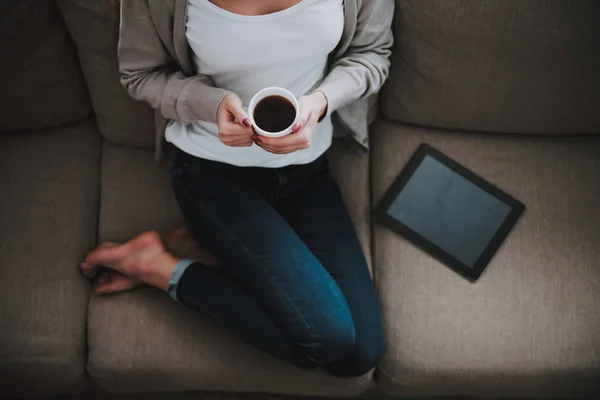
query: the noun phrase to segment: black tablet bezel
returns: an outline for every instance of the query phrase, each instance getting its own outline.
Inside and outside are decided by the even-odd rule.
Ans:
[[[375,211],[375,218],[382,223],[403,236],[420,248],[436,258],[463,276],[473,282],[477,281],[489,263],[525,210],[525,205],[489,182],[485,180],[431,146],[424,143],[418,148],[378,206]],[[430,156],[459,175],[509,206],[511,211],[478,259],[473,267],[471,267],[457,259],[433,243],[390,215],[387,212],[394,201],[426,156]]]

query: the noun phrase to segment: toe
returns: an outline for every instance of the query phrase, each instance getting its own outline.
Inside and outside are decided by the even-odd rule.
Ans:
[[[103,272],[103,276],[99,278],[98,284],[96,287],[96,294],[106,294],[113,293],[130,290],[139,284],[139,282],[133,279],[126,276],[113,271],[108,271],[104,273]]]
[[[103,283],[99,284],[96,288],[96,294],[107,294],[125,291],[132,289],[134,286],[133,282],[125,279],[113,279]]]
[[[85,261],[80,264],[80,268],[83,274],[87,277],[91,279],[95,276],[98,270],[98,267],[97,267],[92,264],[88,262]]]
[[[97,282],[100,284],[106,283],[110,281],[111,279],[110,273],[106,271],[100,273],[97,279]]]
[[[94,258],[90,258],[90,255],[99,251],[99,250],[106,249],[116,248],[116,247],[120,246],[119,243],[113,242],[107,242],[100,245],[96,250],[92,251],[80,265],[81,270],[84,275],[91,279],[97,275],[99,267],[103,264],[99,262]]]
[[[86,257],[85,262],[91,265],[96,265],[109,266],[123,257],[123,246],[118,245],[110,247],[106,246],[102,246],[93,251]]]

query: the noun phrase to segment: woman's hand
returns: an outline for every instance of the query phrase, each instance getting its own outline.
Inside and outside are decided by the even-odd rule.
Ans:
[[[241,99],[235,94],[229,93],[224,97],[219,106],[217,112],[217,120],[219,139],[226,145],[234,147],[249,147],[254,143],[252,138],[254,134],[250,121],[247,114],[243,108]]]
[[[310,95],[300,97],[298,101],[299,105],[299,117],[298,121],[293,127],[293,133],[283,137],[277,138],[269,138],[258,135],[255,139],[256,143],[265,150],[275,154],[286,154],[310,147],[314,130],[320,118],[326,112],[328,102],[324,93],[320,91],[316,91]]]

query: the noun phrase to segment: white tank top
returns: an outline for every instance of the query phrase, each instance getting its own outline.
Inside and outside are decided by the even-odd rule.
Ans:
[[[206,0],[189,0],[186,36],[192,50],[197,73],[210,76],[218,87],[237,93],[246,107],[254,94],[264,87],[277,86],[286,88],[298,97],[311,92],[322,80],[326,71],[328,57],[341,39],[344,21],[343,0],[303,0],[294,6],[279,12],[260,16],[245,16],[229,12]],[[171,120],[166,129],[166,139],[182,150],[197,157],[236,165],[275,168],[288,165],[310,163],[324,153],[331,145],[333,129],[331,119],[327,117],[317,125],[310,148],[285,155],[272,154],[255,145],[248,147],[228,147],[219,140],[217,126],[212,123],[201,121],[194,124],[186,125]]]

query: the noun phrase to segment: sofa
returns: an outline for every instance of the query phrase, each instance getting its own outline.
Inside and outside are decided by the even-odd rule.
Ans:
[[[345,139],[337,139],[328,156],[370,264],[382,307],[385,336],[385,354],[378,368],[364,377],[349,379],[334,378],[319,371],[301,371],[250,347],[205,318],[181,307],[165,294],[148,287],[105,297],[94,295],[91,284],[78,270],[79,261],[101,241],[124,241],[147,229],[163,232],[182,220],[170,187],[168,159],[157,165],[154,155],[155,112],[146,105],[132,100],[120,84],[117,64],[118,14],[105,0],[5,0],[0,3],[0,363],[0,395],[23,396],[81,393],[92,390],[122,393],[197,391],[257,392],[307,396],[346,397],[375,392],[398,398],[454,395],[508,398],[600,398],[600,2],[596,0],[397,0],[394,24],[395,40],[390,78],[371,111],[370,153],[362,153]],[[425,141],[527,204],[527,211],[477,283],[469,282],[371,218],[374,208],[418,146]]]

